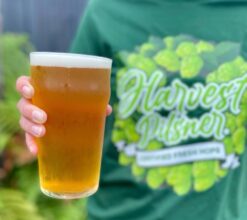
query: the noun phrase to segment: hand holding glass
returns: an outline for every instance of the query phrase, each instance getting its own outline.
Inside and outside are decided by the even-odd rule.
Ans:
[[[46,129],[46,133],[44,137],[36,139],[38,147],[38,160],[39,166],[40,184],[42,192],[51,197],[66,199],[85,197],[90,195],[97,191],[99,180],[105,121],[107,105],[110,97],[110,84],[111,60],[107,58],[93,56],[61,53],[36,52],[30,54],[31,68],[31,81],[36,91],[32,100],[33,104],[44,110],[48,114],[48,119],[45,125]]]

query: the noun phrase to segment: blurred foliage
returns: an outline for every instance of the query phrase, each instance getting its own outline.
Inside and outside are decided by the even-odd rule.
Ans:
[[[15,89],[15,83],[17,78],[21,75],[29,73],[29,52],[33,50],[33,46],[31,45],[27,36],[7,33],[0,36],[0,70],[3,74],[3,80],[0,84],[0,219],[9,220],[82,220],[86,220],[86,200],[57,200],[47,197],[40,192],[39,186],[38,171],[36,159],[27,151],[24,142],[24,137],[23,133],[19,127],[19,115],[16,106],[19,96]]]
[[[0,189],[0,196],[1,194],[0,203],[0,219],[9,220],[16,220],[14,219],[26,220],[30,219],[35,220],[42,220],[45,218],[43,218],[38,214],[37,209],[33,203],[26,201],[25,197],[23,193],[16,190],[10,189]]]
[[[19,117],[18,112],[16,108],[16,104],[19,98],[19,97],[15,89],[15,80],[19,75],[24,73],[28,73],[28,52],[32,50],[32,47],[28,40],[27,36],[19,35],[5,34],[0,37],[1,64],[1,69],[3,72],[2,94],[1,95],[2,99],[0,101],[0,150],[2,150],[6,147],[9,140],[12,136],[20,131],[18,123]]]

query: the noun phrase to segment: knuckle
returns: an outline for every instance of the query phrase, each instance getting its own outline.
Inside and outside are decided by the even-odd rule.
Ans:
[[[29,79],[29,77],[24,75],[23,75],[19,77],[20,81],[24,82],[24,83],[28,81]]]
[[[18,108],[21,114],[23,114],[24,108],[24,103],[22,98],[18,103]]]
[[[29,108],[27,104],[28,103],[23,102],[23,104],[21,106],[21,110],[22,114],[27,115],[28,110]]]
[[[17,104],[17,108],[18,108],[21,114],[26,115],[28,114],[29,110],[29,104],[23,97]]]
[[[22,97],[17,103],[17,108],[20,109],[21,109],[25,101]]]
[[[18,92],[21,85],[21,77],[19,77],[16,81],[16,89]]]
[[[20,76],[16,81],[16,89],[20,94],[21,92],[22,87],[26,84],[30,84],[29,81],[30,77],[26,76]]]
[[[25,76],[21,76],[17,79],[16,84],[16,89],[19,91],[21,87],[24,83],[25,81]]]

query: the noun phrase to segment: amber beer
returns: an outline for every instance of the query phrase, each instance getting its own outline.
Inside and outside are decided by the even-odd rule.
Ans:
[[[35,93],[32,102],[46,112],[48,116],[47,122],[45,123],[46,133],[44,137],[36,139],[38,147],[38,156],[40,183],[42,192],[51,197],[66,199],[77,198],[88,196],[96,192],[98,187],[104,131],[107,104],[110,96],[110,73],[112,61],[107,58],[84,55],[57,53],[36,52],[30,54],[31,72],[31,82],[35,89]]]

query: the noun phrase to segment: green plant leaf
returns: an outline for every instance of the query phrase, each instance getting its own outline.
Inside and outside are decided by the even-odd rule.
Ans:
[[[0,219],[9,220],[43,220],[44,218],[38,213],[37,208],[36,206],[25,199],[24,194],[18,191],[10,189],[2,188],[0,190]]]

